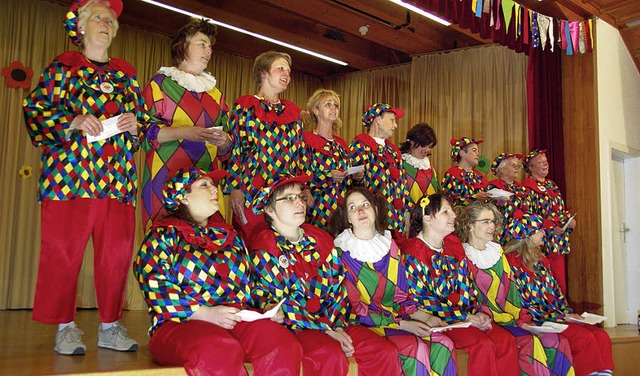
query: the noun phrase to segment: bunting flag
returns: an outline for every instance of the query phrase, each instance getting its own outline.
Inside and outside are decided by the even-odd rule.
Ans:
[[[553,52],[557,40],[560,47],[569,55],[576,53],[582,54],[592,52],[593,30],[593,19],[573,21],[561,19],[556,19],[534,11],[512,0],[471,0],[471,8],[476,17],[480,18],[485,14],[489,15],[489,26],[498,31],[503,26],[506,33],[510,30],[513,19],[513,32],[517,39],[522,38],[523,44],[530,44],[535,48],[540,47],[545,50],[548,42],[551,51]],[[556,39],[556,30],[560,31]]]

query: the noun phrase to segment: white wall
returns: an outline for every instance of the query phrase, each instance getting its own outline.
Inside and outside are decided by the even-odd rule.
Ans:
[[[612,236],[618,234],[618,229],[612,229],[611,197],[612,193],[611,184],[612,180],[611,161],[612,152],[629,159],[629,164],[634,170],[639,168],[638,159],[640,155],[640,75],[617,29],[599,19],[596,22],[595,49],[597,69],[596,75],[597,85],[597,98],[601,199],[602,246],[603,254],[603,283],[604,315],[611,319],[606,322],[606,326],[615,326],[613,272],[619,273],[624,271],[613,270],[613,261]],[[640,308],[640,282],[637,278],[637,272],[640,268],[640,243],[628,241],[630,261],[637,264],[628,266],[635,271],[628,282],[630,293],[629,309],[634,311]],[[637,200],[630,200],[627,206],[627,212],[630,213],[632,231],[627,235],[639,240],[640,226],[640,208],[632,207],[638,205]],[[638,195],[638,187],[633,191],[626,194]]]

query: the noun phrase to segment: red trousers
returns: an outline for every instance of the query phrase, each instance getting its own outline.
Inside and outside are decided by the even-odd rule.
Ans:
[[[344,329],[346,333],[351,337],[355,351],[353,356],[358,366],[358,375],[383,375],[387,376],[398,375],[402,372],[397,350],[393,343],[363,326],[352,326]],[[303,330],[295,334],[303,349],[303,376],[338,376],[347,375],[349,366],[348,361],[341,347],[340,343],[326,334],[316,330]]]
[[[131,271],[135,231],[135,208],[131,205],[125,204],[113,199],[75,199],[66,201],[45,200],[41,204],[41,247],[37,282],[32,316],[35,321],[51,324],[65,323],[75,320],[78,277],[89,237],[93,237],[94,255],[94,282],[100,318],[101,322],[112,322],[121,318],[127,277]]]
[[[493,322],[492,329],[484,332],[474,327],[452,329],[443,333],[453,341],[456,348],[466,349],[469,353],[468,368],[468,373],[470,376],[479,375],[499,375],[503,376],[512,375],[516,376],[520,374],[518,349],[514,337],[507,331]]]
[[[597,326],[571,323],[566,323],[569,327],[560,334],[568,339],[573,357],[576,376],[586,375],[593,372],[607,370],[613,370],[614,366],[612,355],[612,348],[611,341],[607,333]]]
[[[550,263],[551,269],[554,277],[557,281],[560,287],[563,294],[567,296],[566,264],[566,255],[562,254],[552,253],[546,256]]]
[[[253,363],[254,375],[267,375],[282,376],[299,375],[302,357],[302,349],[295,336],[283,326],[269,320],[261,320],[237,323],[233,329],[229,330],[208,322],[197,320],[192,320],[181,323],[165,322],[153,333],[149,343],[149,350],[154,360],[163,365],[183,366],[188,375],[247,375],[243,362]]]

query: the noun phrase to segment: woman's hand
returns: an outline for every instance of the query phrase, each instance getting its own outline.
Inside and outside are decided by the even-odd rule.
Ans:
[[[364,178],[364,170],[358,172],[353,174],[352,179],[353,181],[357,182],[361,182]]]
[[[242,321],[241,317],[235,314],[240,311],[238,308],[221,305],[218,305],[213,307],[205,306],[201,306],[195,313],[191,315],[190,319],[204,321],[212,323],[229,330],[234,328],[237,323]]]
[[[471,325],[483,331],[485,331],[491,329],[491,319],[486,315],[482,313],[478,313],[480,314],[472,315],[470,313],[464,321],[471,322]]]
[[[399,329],[412,333],[419,337],[425,337],[430,335],[431,327],[423,322],[412,320],[401,320],[399,323]]]
[[[244,214],[245,200],[244,193],[240,190],[237,189],[230,192],[230,203],[233,213],[239,218],[245,218]]]
[[[444,321],[437,317],[422,311],[418,310],[413,314],[411,315],[411,319],[420,321],[432,328],[435,327],[442,327],[447,325]]]
[[[339,342],[341,346],[343,351],[348,358],[353,355],[355,350],[353,346],[352,340],[348,334],[341,328],[338,328],[334,330],[327,330],[325,333],[335,340]]]
[[[581,315],[573,313],[567,313],[569,314],[565,314],[565,318],[571,318],[577,320],[584,320],[584,319]]]
[[[282,324],[284,323],[284,313],[282,310],[282,308],[279,308],[274,317],[271,318],[271,321],[273,321],[277,323]],[[265,312],[276,306],[275,302],[274,304],[270,304],[265,307],[264,312]]]
[[[331,179],[336,182],[342,182],[345,178],[347,175],[347,174],[346,170],[332,170],[330,173]]]
[[[133,135],[138,135],[138,126],[137,119],[134,113],[129,112],[121,114],[118,120],[117,126],[119,130],[124,132],[128,132]]]
[[[476,199],[479,201],[484,202],[491,198],[491,194],[487,192],[478,192],[476,195]]]
[[[194,142],[208,142],[213,143],[221,138],[220,134],[227,135],[223,131],[219,131],[213,128],[204,128],[196,126],[189,126],[187,127],[180,127],[175,129],[179,129],[181,138],[182,139]],[[219,135],[214,135],[215,132]]]
[[[84,131],[85,133],[94,137],[99,135],[103,131],[102,122],[92,115],[88,114],[86,115],[78,115],[72,120],[70,128]]]
[[[214,129],[216,128],[212,128],[212,138],[209,142],[214,145],[218,147],[217,155],[222,155],[226,154],[232,146],[232,142],[230,137],[227,133],[222,130]]]

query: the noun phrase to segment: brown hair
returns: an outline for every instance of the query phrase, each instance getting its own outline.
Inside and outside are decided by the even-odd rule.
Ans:
[[[479,201],[475,201],[465,207],[456,207],[455,210],[457,217],[455,225],[455,234],[461,241],[465,242],[469,241],[470,228],[473,222],[474,222],[479,218],[481,211],[488,210],[493,213],[494,219],[498,221],[496,224],[496,236],[502,229],[502,215],[494,205],[490,203],[484,203]]]
[[[292,60],[290,55],[286,53],[273,51],[269,51],[261,54],[255,58],[252,72],[253,78],[257,88],[259,89],[262,83],[262,77],[263,73],[269,73],[271,68],[272,63],[277,59],[282,58],[286,60],[291,68],[292,64]]]
[[[334,99],[340,107],[340,96],[334,91],[326,89],[317,89],[307,101],[306,110],[301,113],[301,117],[305,126],[305,130],[314,131],[317,127],[317,117],[313,112],[314,109],[318,109],[322,103],[324,101],[329,98]],[[332,133],[335,135],[340,135],[340,130],[342,126],[342,120],[338,117],[332,125]]]
[[[268,214],[266,209],[269,208],[275,210],[276,199],[283,194],[285,190],[293,186],[299,186],[304,189],[304,185],[298,182],[289,182],[291,183],[284,184],[276,187],[270,195],[264,207],[263,214],[266,223],[271,226],[273,222],[273,218]]]
[[[211,47],[215,44],[217,31],[217,26],[204,19],[191,18],[188,23],[178,30],[171,43],[171,55],[174,65],[177,66],[185,60],[186,56],[186,52],[193,37],[196,33],[200,32],[207,36],[210,39]]]
[[[386,200],[380,195],[372,193],[369,189],[361,187],[354,187],[349,189],[346,193],[342,204],[338,206],[332,215],[329,222],[329,231],[334,237],[336,236],[346,229],[352,227],[348,220],[348,215],[347,200],[352,193],[361,193],[372,205],[376,214],[375,225],[376,231],[383,235],[388,226],[388,212]]]
[[[443,202],[449,203],[448,199],[444,195],[440,193],[436,193],[428,196],[424,196],[419,200],[417,202],[412,212],[411,211],[410,223],[411,229],[416,232],[420,232],[423,227],[423,219],[424,215],[428,215],[433,216],[441,210]],[[420,205],[420,202],[426,197],[429,199],[429,203],[425,206],[424,210]]]
[[[425,123],[418,123],[411,128],[407,133],[406,137],[406,141],[401,144],[400,149],[402,153],[411,153],[412,143],[413,141],[413,147],[423,147],[431,145],[431,147],[435,147],[437,143],[437,139],[435,133],[433,129],[429,124]]]

